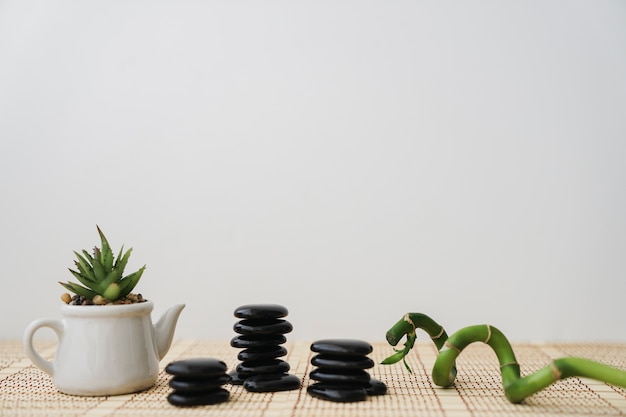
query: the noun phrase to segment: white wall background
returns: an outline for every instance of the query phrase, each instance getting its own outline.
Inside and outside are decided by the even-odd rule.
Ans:
[[[37,317],[59,317],[60,280],[71,280],[72,251],[97,245],[96,223],[103,228],[114,248],[134,246],[130,267],[149,266],[137,289],[156,303],[155,318],[171,304],[185,302],[176,337],[231,339],[234,309],[244,303],[271,302],[287,305],[294,328],[290,338],[350,337],[376,341],[408,310],[428,313],[451,331],[484,321],[497,326],[514,341],[626,341],[626,3],[622,1],[272,1],[0,1],[0,271],[3,288],[1,339],[20,338],[26,325]]]

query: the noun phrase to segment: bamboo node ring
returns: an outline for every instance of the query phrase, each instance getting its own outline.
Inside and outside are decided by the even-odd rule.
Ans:
[[[460,349],[447,341],[443,345],[450,349],[451,349],[459,353],[461,353],[461,349]]]
[[[439,333],[435,336],[431,336],[431,339],[434,340],[439,339],[445,332],[444,328],[442,326],[441,329]]]
[[[492,334],[492,330],[490,325],[486,325],[487,329],[488,332],[487,337],[484,342],[486,344],[488,344],[491,338]]]

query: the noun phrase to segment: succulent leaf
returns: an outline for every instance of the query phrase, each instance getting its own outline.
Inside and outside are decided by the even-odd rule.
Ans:
[[[129,248],[124,254],[121,258],[119,256],[116,262],[115,268],[119,270],[120,271],[120,275],[122,275],[133,249]]]
[[[61,285],[71,292],[72,292],[80,296],[87,297],[85,298],[92,299],[95,295],[96,297],[97,293],[91,290],[71,282],[63,283],[64,282],[59,282]]]
[[[123,273],[123,269],[125,268],[119,268],[120,264],[120,260],[122,257],[124,246],[125,245],[122,245],[118,254],[115,260],[113,267],[119,270]]]
[[[101,239],[101,261],[104,269],[107,274],[112,271],[113,263],[113,254],[109,244],[106,238],[99,227],[97,225],[97,229]]]
[[[95,281],[95,276],[93,272],[93,269],[90,262],[85,258],[78,253],[79,252],[74,251],[74,253],[78,259],[75,263],[78,269],[83,276],[91,281]]]
[[[116,300],[120,298],[120,288],[118,284],[116,283],[111,283],[110,285],[106,287],[102,294],[103,297],[109,300]]]
[[[72,274],[75,278],[76,278],[86,287],[93,290],[94,290],[98,289],[92,287],[96,287],[96,282],[85,277],[85,276],[78,272],[69,268],[68,269]]]
[[[108,241],[98,226],[97,226],[102,248],[94,247],[93,256],[83,249],[81,253],[73,251],[77,258],[75,262],[76,270],[68,268],[72,275],[84,286],[69,282],[59,282],[62,286],[71,292],[90,299],[99,295],[111,301],[115,301],[128,295],[138,283],[146,267],[145,265],[135,272],[123,277],[123,273],[132,252],[132,247],[124,252],[124,246],[122,246],[117,257],[114,256]]]
[[[94,246],[93,251],[93,259],[101,264],[102,260],[101,253],[101,249],[96,246]]]
[[[111,284],[119,282],[121,275],[116,269],[113,269],[102,282],[100,282],[99,286],[103,292],[104,291],[111,285]]]
[[[146,267],[145,265],[137,271],[121,279],[119,283],[120,285],[120,298],[124,297],[129,294],[139,281]]]
[[[105,279],[107,274],[102,264],[102,258],[100,249],[96,247],[94,247],[94,255],[93,268],[96,279],[96,280],[100,282]]]
[[[93,265],[94,260],[91,254],[85,250],[83,248],[82,252],[86,260],[88,261],[89,265]]]

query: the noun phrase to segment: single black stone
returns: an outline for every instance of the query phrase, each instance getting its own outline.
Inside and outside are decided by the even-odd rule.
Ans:
[[[227,401],[230,394],[228,390],[221,388],[217,388],[217,389],[201,392],[186,393],[174,391],[168,395],[167,399],[170,404],[178,406],[191,406],[215,404]]]
[[[349,355],[353,356],[358,355],[365,356],[372,352],[373,349],[370,343],[364,341],[351,339],[325,339],[323,340],[319,340],[313,343],[310,348],[314,352],[332,355]]]
[[[291,366],[285,361],[278,359],[271,359],[269,360],[251,361],[247,361],[239,363],[236,368],[236,372],[240,378],[247,378],[254,375],[267,374],[278,374],[287,373]]]
[[[238,353],[237,358],[242,361],[259,360],[268,359],[272,359],[284,356],[287,354],[287,349],[281,346],[266,346],[268,347],[250,348],[246,349]]]
[[[281,334],[276,334],[274,335],[270,334],[268,335],[239,335],[233,338],[230,343],[232,347],[239,348],[248,348],[257,347],[274,346],[282,344],[286,342],[286,337]]]
[[[243,385],[246,390],[252,392],[271,392],[284,391],[298,389],[300,386],[300,382],[299,378],[291,374],[280,374],[278,375],[272,374],[266,375],[255,375],[245,379]]]
[[[245,319],[236,323],[233,327],[234,331],[237,333],[245,335],[250,335],[283,334],[291,332],[293,329],[291,323],[286,320],[280,319]]]
[[[341,370],[326,368],[317,368],[310,373],[310,378],[317,381],[335,384],[349,383],[356,384],[363,384],[369,382],[370,378],[369,373],[363,370]]]
[[[224,374],[214,377],[192,378],[176,376],[170,379],[169,386],[179,392],[192,392],[205,391],[217,388],[231,381],[230,375]]]
[[[324,400],[336,402],[353,402],[366,400],[367,396],[366,390],[362,387],[357,385],[352,385],[330,384],[322,382],[318,382],[308,386],[307,391],[311,396]]]
[[[368,395],[382,395],[386,393],[387,391],[387,387],[384,382],[374,378],[371,378],[369,382],[363,385]]]
[[[218,376],[226,372],[227,368],[226,364],[220,360],[209,358],[193,358],[191,359],[187,359],[175,361],[168,364],[165,369],[165,372],[172,375],[184,377],[205,377]]]
[[[368,369],[374,367],[374,361],[366,356],[348,356],[346,355],[342,356],[322,354],[318,354],[311,358],[311,364],[315,366],[340,369]]]
[[[250,304],[238,307],[234,312],[235,317],[239,318],[252,319],[275,318],[281,318],[288,315],[288,310],[283,306],[276,304]]]
[[[232,371],[228,373],[228,375],[230,378],[230,383],[233,385],[243,385],[245,378],[240,377],[236,371]]]

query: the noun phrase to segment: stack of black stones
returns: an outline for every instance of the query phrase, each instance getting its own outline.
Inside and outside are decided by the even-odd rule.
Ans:
[[[216,359],[206,358],[195,358],[176,361],[172,362],[166,366],[165,370],[168,374],[173,375],[169,382],[170,387],[174,389],[167,397],[169,403],[178,406],[191,406],[215,404],[227,401],[229,397],[229,391],[220,386],[230,382],[230,376],[226,373],[227,367],[224,362]]]
[[[366,356],[373,351],[372,346],[365,341],[346,339],[327,339],[314,342],[310,349],[318,354],[311,358],[311,365],[318,367],[310,373],[310,379],[318,381],[308,387],[307,392],[312,396],[324,400],[339,402],[350,402],[363,401],[370,395],[381,395],[386,393],[387,387],[382,381],[372,378],[366,370],[374,366],[374,361]]]
[[[230,373],[231,383],[235,385],[242,385],[249,392],[269,392],[293,390],[300,388],[300,381],[298,377],[288,373],[290,366],[287,362],[279,358],[287,354],[286,347],[280,346],[286,342],[285,334],[292,331],[292,324],[283,318],[288,315],[288,310],[284,306],[273,304],[252,304],[238,307],[233,314],[240,319],[233,327],[238,335],[231,340],[231,346],[244,349],[237,356],[240,361],[235,370]]]

